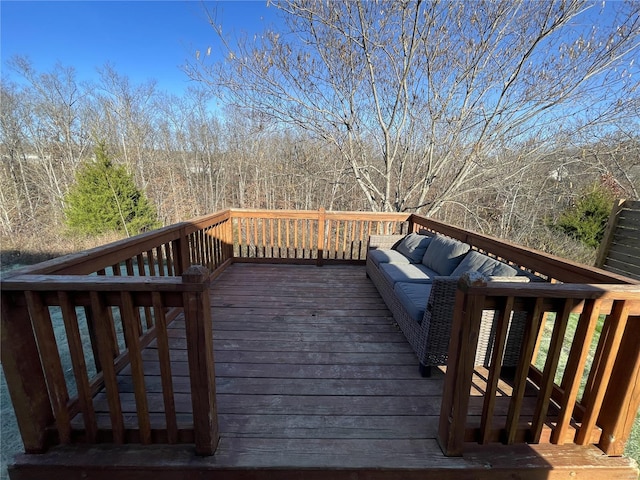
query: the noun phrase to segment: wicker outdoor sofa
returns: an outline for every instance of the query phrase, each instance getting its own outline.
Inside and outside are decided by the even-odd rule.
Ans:
[[[366,267],[367,276],[371,279],[419,359],[420,374],[430,376],[432,366],[442,366],[447,364],[448,350],[457,286],[462,271],[470,272],[475,268],[486,277],[487,281],[504,281],[527,282],[535,279],[526,272],[514,268],[471,249],[469,245],[440,235],[430,235],[420,236],[414,233],[408,236],[398,235],[370,236],[368,245]],[[527,312],[517,311],[512,314],[502,365],[508,367],[517,365]],[[476,365],[489,365],[498,311],[484,311],[475,359]],[[407,252],[406,246],[407,240],[419,241],[419,237],[427,237],[427,248]],[[433,266],[438,267],[446,273],[442,276]],[[430,262],[428,258],[429,254],[438,256]]]

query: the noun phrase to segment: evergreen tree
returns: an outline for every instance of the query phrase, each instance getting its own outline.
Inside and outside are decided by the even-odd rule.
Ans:
[[[597,248],[602,240],[614,199],[614,194],[606,186],[596,183],[587,190],[573,206],[563,212],[556,223],[556,227],[561,231],[570,236],[593,248]]]
[[[65,198],[65,215],[67,225],[76,232],[93,235],[111,231],[123,231],[130,236],[159,226],[156,213],[143,191],[137,188],[131,175],[124,166],[114,164],[109,157],[104,143],[100,142],[95,150],[95,161],[83,164],[76,173],[76,182],[69,190]]]

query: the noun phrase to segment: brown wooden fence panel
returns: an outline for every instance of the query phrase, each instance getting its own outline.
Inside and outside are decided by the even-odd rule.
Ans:
[[[640,201],[620,200],[614,205],[599,252],[596,265],[606,270],[640,280]]]

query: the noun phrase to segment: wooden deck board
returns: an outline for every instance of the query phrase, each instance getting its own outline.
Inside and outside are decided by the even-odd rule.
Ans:
[[[223,473],[231,478],[352,478],[356,471],[359,478],[492,478],[558,478],[596,462],[590,449],[572,450],[573,464],[563,455],[563,469],[556,472],[540,452],[561,452],[564,447],[549,450],[517,446],[520,458],[500,449],[494,468],[491,457],[474,447],[469,457],[445,458],[436,440],[444,375],[438,368],[428,380],[419,376],[417,360],[361,266],[306,266],[255,264],[235,264],[213,282],[211,297],[220,442],[214,457],[194,457],[192,445],[142,447],[138,445],[115,446],[109,445],[56,447],[43,456],[21,455],[12,471],[12,478],[83,478],[79,472],[93,478],[113,478],[113,469],[130,474],[127,478],[216,478]],[[192,422],[189,379],[183,318],[178,317],[168,328],[178,428]],[[142,352],[152,433],[164,426],[162,387],[155,341]],[[125,437],[135,440],[138,428],[132,378],[128,366],[117,378],[124,418]],[[93,398],[100,435],[108,439],[110,423],[107,398],[103,391]],[[483,371],[478,371],[470,411],[470,424],[482,409]],[[587,476],[583,478],[630,478],[628,465],[615,460],[605,465],[622,476]],[[497,422],[508,410],[508,396],[496,398]],[[76,432],[82,431],[82,418],[78,416],[71,422]],[[499,390],[508,393],[511,387],[501,382]],[[531,410],[534,404],[525,402],[525,410]]]

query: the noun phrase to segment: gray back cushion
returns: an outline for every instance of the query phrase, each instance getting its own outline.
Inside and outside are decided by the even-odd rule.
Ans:
[[[408,258],[411,263],[420,263],[432,238],[431,236],[421,235],[417,233],[411,233],[401,240],[395,248],[399,252]]]
[[[489,277],[495,276],[500,277],[508,277],[515,276],[519,273],[516,269],[504,263],[472,250],[465,257],[455,270],[452,272],[452,276],[459,276],[467,272],[478,272]]]
[[[450,276],[451,274],[461,262],[465,255],[470,249],[469,245],[454,239],[439,235],[435,235],[429,244],[422,260],[423,264],[443,276]]]

